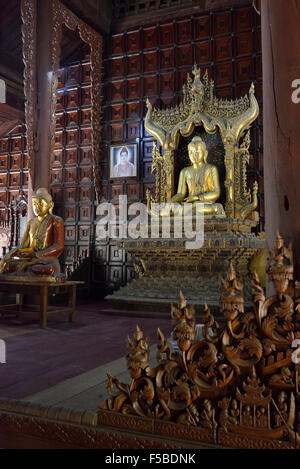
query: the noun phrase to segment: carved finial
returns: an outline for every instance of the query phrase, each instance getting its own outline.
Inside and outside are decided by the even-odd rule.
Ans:
[[[142,370],[148,367],[149,361],[149,338],[143,340],[143,333],[137,324],[133,339],[133,340],[127,337],[127,354],[126,356],[129,370],[130,370],[132,378],[138,378],[142,375]]]
[[[230,264],[228,275],[228,280],[230,281],[234,281],[232,280],[236,279],[236,273],[232,263],[231,261]]]
[[[183,351],[188,350],[195,338],[195,311],[193,306],[187,306],[187,303],[181,291],[180,290],[178,308],[172,305],[171,309],[171,313],[173,320],[173,333],[174,339],[178,341],[179,348]]]
[[[221,278],[222,286],[223,284],[224,292],[221,301],[221,309],[227,319],[233,319],[240,312],[244,312],[243,284],[237,279],[236,272],[231,261],[229,268],[228,274],[226,279]]]
[[[197,65],[195,62],[194,65],[192,72],[194,76],[195,77],[200,78],[201,74],[201,69],[198,69]]]

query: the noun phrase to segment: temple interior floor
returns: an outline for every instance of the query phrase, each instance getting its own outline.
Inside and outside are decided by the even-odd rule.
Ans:
[[[0,364],[0,397],[25,400],[50,405],[90,410],[97,410],[97,406],[107,398],[106,385],[107,370],[126,383],[130,380],[125,360],[127,335],[133,336],[137,323],[142,330],[145,337],[149,336],[153,351],[150,357],[151,364],[155,364],[155,345],[157,341],[156,333],[158,326],[167,338],[171,334],[171,317],[167,314],[153,314],[141,315],[137,313],[111,312],[108,303],[81,301],[77,305],[74,323],[69,323],[65,315],[49,317],[46,329],[40,329],[37,319],[18,318],[7,315],[0,318],[0,338],[6,341],[6,364]]]

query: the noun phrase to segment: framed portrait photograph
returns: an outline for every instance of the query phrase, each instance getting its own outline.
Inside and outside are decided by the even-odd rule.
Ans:
[[[110,146],[110,178],[135,177],[137,174],[137,144],[125,144],[121,146]]]

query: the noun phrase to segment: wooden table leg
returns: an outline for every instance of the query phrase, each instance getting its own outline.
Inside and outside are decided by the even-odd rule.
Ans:
[[[16,293],[16,303],[18,311],[20,311],[21,313],[23,306],[23,300],[24,294],[18,293]]]
[[[76,285],[72,285],[69,289],[68,305],[71,309],[71,311],[69,314],[69,322],[73,322],[74,321],[74,317],[76,305]]]
[[[48,294],[48,287],[46,286],[41,286],[40,289],[40,327],[45,328],[46,328],[47,324],[47,314]]]

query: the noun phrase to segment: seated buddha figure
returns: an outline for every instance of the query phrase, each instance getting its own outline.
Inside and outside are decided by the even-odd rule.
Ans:
[[[200,210],[195,203],[200,201],[203,205],[202,211],[206,215],[225,216],[224,210],[221,204],[215,202],[219,199],[221,192],[217,167],[206,162],[208,154],[205,142],[197,136],[192,139],[188,146],[188,153],[191,165],[182,169],[180,173],[177,193],[170,200],[170,204],[181,203],[189,203],[193,204],[193,209]],[[174,206],[173,212],[176,214],[176,207]]]
[[[51,196],[46,189],[40,188],[32,197],[33,210],[36,217],[32,218],[27,224],[20,246],[13,249],[4,257],[0,265],[0,274],[10,276],[20,276],[24,275],[29,276],[57,276],[60,272],[60,267],[58,259],[64,248],[64,227],[63,220],[59,217],[53,215],[52,210],[54,205]]]

